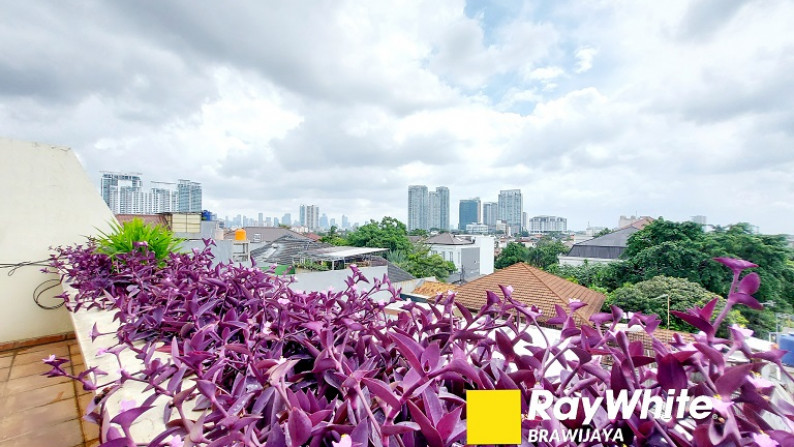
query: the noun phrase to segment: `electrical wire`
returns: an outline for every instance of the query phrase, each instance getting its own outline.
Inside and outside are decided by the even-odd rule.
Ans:
[[[61,282],[60,278],[50,278],[44,280],[36,286],[33,292],[33,302],[39,307],[46,310],[53,310],[61,307],[65,304],[65,300],[53,305],[46,305],[41,303],[41,298],[44,293],[59,286]],[[27,261],[16,263],[0,263],[0,269],[8,269],[7,276],[12,276],[19,269],[23,267],[40,267],[49,268],[50,266],[49,260],[42,260],[38,261]]]

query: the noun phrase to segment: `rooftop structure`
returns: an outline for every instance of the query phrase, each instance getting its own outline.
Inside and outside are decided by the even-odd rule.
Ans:
[[[581,265],[585,261],[597,263],[605,263],[618,260],[627,247],[629,237],[633,234],[640,230],[653,220],[652,218],[643,218],[632,223],[625,227],[602,236],[574,244],[568,254],[559,258],[561,264],[570,265]]]
[[[531,266],[525,263],[518,263],[457,287],[456,301],[470,309],[479,310],[486,302],[488,291],[502,295],[501,286],[513,286],[512,297],[523,304],[537,306],[542,313],[538,321],[544,321],[556,315],[555,305],[560,305],[566,312],[570,311],[569,304],[571,299],[577,299],[588,305],[575,311],[574,317],[578,324],[589,324],[590,316],[600,311],[606,297],[602,294]]]

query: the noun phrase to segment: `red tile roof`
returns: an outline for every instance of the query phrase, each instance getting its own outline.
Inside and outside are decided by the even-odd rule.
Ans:
[[[600,311],[606,297],[602,294],[531,266],[525,263],[518,263],[472,281],[461,286],[457,286],[456,300],[472,310],[478,310],[486,303],[486,291],[491,291],[501,295],[500,285],[513,287],[512,297],[518,301],[528,305],[535,305],[543,312],[539,320],[542,322],[556,315],[555,303],[559,305],[568,313],[570,299],[577,299],[588,305],[577,310],[574,316],[577,324],[590,324],[589,319],[591,315]]]
[[[435,281],[425,281],[425,282],[413,290],[410,294],[424,296],[430,298],[434,298],[439,294],[446,295],[448,291],[455,291],[457,286],[451,284]]]

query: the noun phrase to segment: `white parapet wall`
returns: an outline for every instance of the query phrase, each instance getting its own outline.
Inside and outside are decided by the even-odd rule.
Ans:
[[[90,180],[73,151],[69,148],[0,138],[0,153],[4,157],[0,167],[0,227],[0,264],[13,264],[47,259],[51,251],[48,247],[86,242],[85,236],[97,234],[99,229],[107,230],[115,218],[103,201],[96,187]],[[0,271],[0,344],[69,332],[73,329],[65,309],[45,310],[33,303],[33,292],[48,276],[40,272],[40,267],[21,267],[9,276],[7,268]],[[43,304],[57,303],[51,297],[61,292],[58,288],[47,292],[42,297]]]

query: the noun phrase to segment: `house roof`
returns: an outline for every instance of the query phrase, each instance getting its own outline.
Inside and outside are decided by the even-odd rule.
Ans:
[[[251,255],[257,263],[287,265],[291,265],[300,258],[300,255],[308,250],[326,247],[330,245],[303,238],[296,232],[297,238],[291,234],[287,234],[258,248],[251,251]]]
[[[145,224],[150,225],[159,225],[164,227],[168,227],[168,224],[164,214],[116,214],[115,216],[118,222],[123,225],[125,223],[130,222],[136,218],[142,220]]]
[[[439,294],[445,294],[449,291],[456,291],[457,286],[450,284],[437,281],[425,281],[411,292],[411,294],[424,296],[429,298],[433,298]]]
[[[449,233],[441,233],[432,237],[431,237],[424,241],[426,244],[441,245],[470,245],[475,243],[471,240],[460,238]]]
[[[354,247],[350,246],[331,246],[323,243],[323,247],[307,250],[307,255],[313,258],[328,260],[338,260],[359,257],[388,251],[387,248]]]
[[[486,292],[490,291],[501,295],[500,285],[513,287],[512,298],[527,305],[536,305],[542,312],[539,321],[544,321],[556,315],[555,304],[559,305],[566,311],[570,311],[569,304],[569,299],[577,299],[588,305],[577,310],[574,317],[578,324],[589,324],[589,317],[600,310],[606,297],[602,294],[531,266],[525,263],[518,263],[457,287],[456,301],[473,310],[479,310],[486,302]]]
[[[567,256],[585,258],[614,259],[618,259],[625,250],[627,246],[628,237],[640,230],[638,228],[631,225],[596,238],[590,239],[573,245]]]
[[[267,243],[275,241],[283,236],[288,235],[296,239],[311,240],[311,239],[289,229],[278,227],[264,227],[251,226],[247,227],[244,227],[248,240],[254,240],[254,235],[259,235],[259,242],[263,242]]]
[[[389,279],[392,283],[397,283],[416,279],[415,277],[395,264],[388,262],[387,265],[387,272]]]

